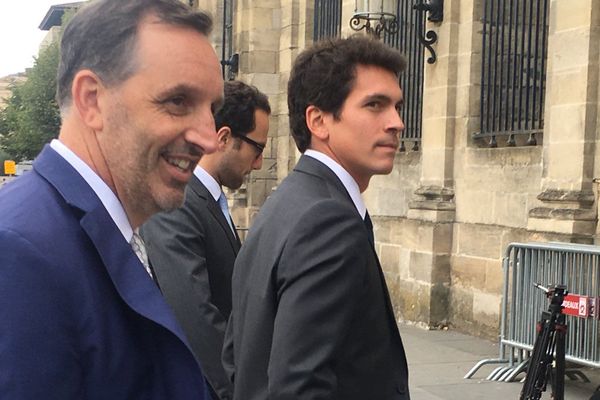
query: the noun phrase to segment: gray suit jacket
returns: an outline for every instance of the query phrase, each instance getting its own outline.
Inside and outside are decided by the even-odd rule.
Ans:
[[[227,330],[224,363],[234,382],[234,400],[280,400],[337,399],[341,400],[390,399],[409,400],[408,370],[404,351],[381,268],[364,223],[341,182],[329,168],[317,160],[303,156],[294,170],[264,204],[249,233],[236,261],[232,283],[233,307]]]
[[[232,387],[223,369],[221,361],[221,352],[226,324],[231,310],[231,276],[235,259],[240,247],[239,237],[233,233],[217,203],[203,184],[194,175],[187,187],[183,207],[172,212],[159,214],[150,219],[141,229],[141,233],[146,243],[150,262],[153,268],[161,290],[168,303],[172,308],[185,333],[213,391],[221,400],[232,399]]]

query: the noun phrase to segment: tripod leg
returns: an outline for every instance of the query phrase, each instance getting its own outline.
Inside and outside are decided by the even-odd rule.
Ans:
[[[527,369],[526,378],[520,396],[520,400],[536,400],[541,398],[541,394],[544,389],[548,371],[547,366],[548,366],[547,353],[551,343],[552,328],[549,320],[550,314],[544,311],[538,325],[538,334],[535,341],[533,350],[531,354],[529,364]]]
[[[552,399],[557,400],[564,400],[564,390],[565,368],[565,346],[566,332],[567,328],[564,315],[560,315],[555,327],[556,331],[556,345],[555,368],[553,372],[552,383]]]

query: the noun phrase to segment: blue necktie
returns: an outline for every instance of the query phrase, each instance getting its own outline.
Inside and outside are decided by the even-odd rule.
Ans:
[[[235,229],[233,225],[229,211],[227,200],[223,192],[221,192],[221,194],[218,200],[219,205],[233,233],[234,232],[235,234]]]

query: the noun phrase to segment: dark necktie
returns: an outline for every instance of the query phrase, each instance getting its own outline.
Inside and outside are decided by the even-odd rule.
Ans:
[[[368,212],[367,210],[364,221],[367,231],[369,240],[374,247],[374,240],[373,225]]]

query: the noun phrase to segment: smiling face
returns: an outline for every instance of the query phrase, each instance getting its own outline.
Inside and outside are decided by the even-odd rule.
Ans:
[[[219,62],[206,36],[191,29],[164,24],[148,17],[140,25],[134,54],[137,70],[131,77],[114,87],[106,88],[105,95],[99,98],[99,105],[103,109],[104,121],[103,129],[96,133],[99,148],[106,165],[102,179],[109,184],[123,205],[132,225],[136,226],[158,211],[174,209],[182,204],[185,186],[192,175],[192,171],[202,154],[213,152],[216,148],[216,133],[212,110],[222,101],[223,87]]]
[[[337,119],[330,113],[325,113],[323,119],[323,126],[327,133],[327,138],[321,148],[314,148],[326,153],[340,164],[357,182],[361,191],[366,189],[371,177],[376,174],[386,174],[392,171],[395,156],[399,143],[399,136],[404,127],[403,122],[399,115],[403,100],[402,92],[395,74],[381,67],[373,66],[357,65],[353,87],[344,103]]]

